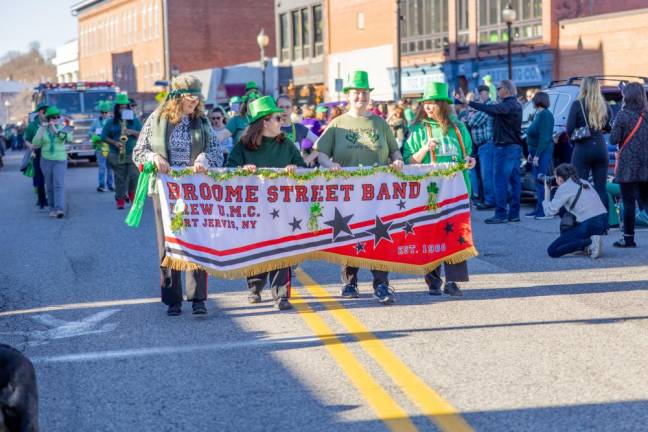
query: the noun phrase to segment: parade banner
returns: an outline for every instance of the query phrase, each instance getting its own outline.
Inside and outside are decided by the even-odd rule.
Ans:
[[[180,270],[201,268],[216,276],[229,278],[247,276],[296,264],[311,259],[320,259],[335,263],[382,270],[419,274],[425,274],[444,261],[451,263],[460,262],[477,255],[471,233],[469,201],[461,165],[407,165],[401,173],[385,167],[343,169],[337,172],[325,170],[299,170],[292,175],[279,170],[260,169],[254,176],[242,170],[220,170],[204,175],[185,170],[157,176],[157,189],[161,204],[165,236],[166,257],[162,265]]]

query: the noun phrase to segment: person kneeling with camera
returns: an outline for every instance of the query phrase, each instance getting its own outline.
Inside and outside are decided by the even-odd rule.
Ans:
[[[543,176],[538,178],[544,182],[545,192],[545,199],[542,206],[546,215],[552,215],[561,214],[560,235],[548,248],[548,255],[555,258],[574,252],[583,252],[594,260],[600,256],[602,243],[601,236],[607,233],[608,226],[607,211],[599,196],[590,183],[579,178],[575,165],[565,163],[558,166],[554,171],[555,177]],[[553,199],[549,200],[551,188],[558,186]]]

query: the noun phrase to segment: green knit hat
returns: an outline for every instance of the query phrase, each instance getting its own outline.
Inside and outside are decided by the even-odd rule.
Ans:
[[[248,117],[250,124],[262,118],[275,113],[281,113],[285,112],[281,109],[277,108],[274,98],[271,96],[264,96],[250,102],[248,106]]]
[[[58,108],[55,106],[49,106],[46,110],[45,115],[47,119],[52,118],[50,117],[60,116],[60,112]]]
[[[372,91],[374,89],[369,86],[368,74],[366,71],[358,70],[348,75],[346,84],[343,90],[344,93],[348,93],[348,91],[352,89]]]
[[[250,81],[246,84],[245,91],[246,93],[251,90],[259,90],[258,86],[257,86],[256,82],[252,81]]]
[[[448,85],[443,82],[429,82],[426,86],[423,97],[417,101],[419,102],[434,101],[445,101],[449,103],[453,103],[453,99],[448,96]]]
[[[128,97],[126,93],[118,93],[116,97],[114,103],[116,105],[129,105],[130,102]]]

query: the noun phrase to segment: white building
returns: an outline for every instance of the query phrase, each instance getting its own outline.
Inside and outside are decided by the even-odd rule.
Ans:
[[[66,82],[75,82],[79,80],[78,42],[76,38],[56,48],[56,56],[53,60],[53,64],[56,65],[57,71],[57,80],[59,83]]]

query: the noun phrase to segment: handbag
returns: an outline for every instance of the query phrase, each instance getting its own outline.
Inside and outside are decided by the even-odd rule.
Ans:
[[[572,228],[577,225],[576,216],[572,213],[571,213],[580,197],[582,192],[583,186],[581,185],[576,195],[574,200],[568,210],[562,215],[560,223],[560,232],[562,233],[567,230]]]
[[[575,129],[572,133],[570,138],[572,142],[577,142],[591,137],[591,132],[590,128],[588,124],[587,116],[584,109],[581,99],[578,100],[586,125]]]

